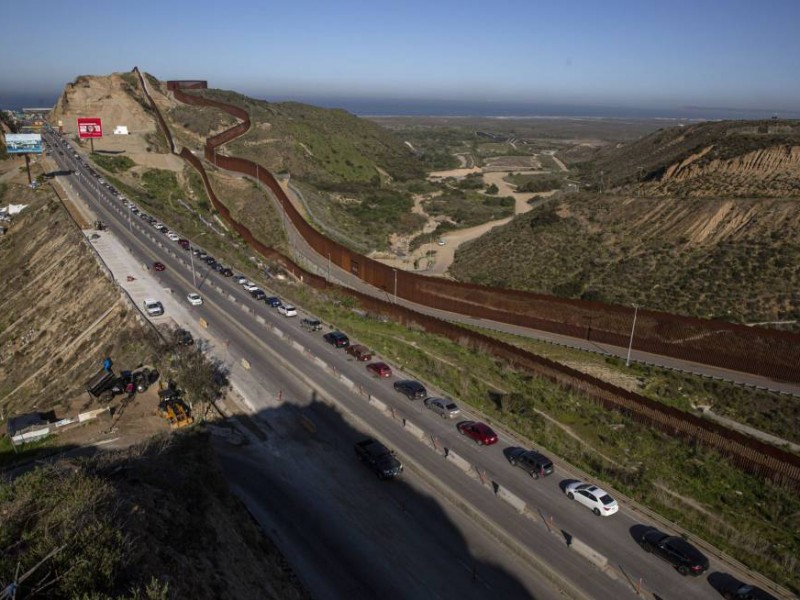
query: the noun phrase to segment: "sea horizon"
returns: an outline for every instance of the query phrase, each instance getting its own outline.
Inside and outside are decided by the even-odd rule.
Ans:
[[[780,110],[724,107],[687,106],[679,107],[649,107],[539,103],[531,103],[515,101],[491,101],[390,98],[365,98],[361,97],[298,95],[266,95],[250,93],[251,97],[271,102],[299,102],[332,109],[343,109],[360,117],[400,118],[411,117],[517,119],[623,119],[679,121],[694,121],[736,119],[800,119],[800,110]],[[26,107],[42,108],[54,106],[59,96],[46,94],[0,94],[0,110],[19,110]]]

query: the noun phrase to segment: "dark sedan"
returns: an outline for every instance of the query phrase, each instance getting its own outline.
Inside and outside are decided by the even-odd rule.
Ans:
[[[652,528],[643,535],[640,544],[646,552],[650,552],[668,562],[682,575],[690,575],[698,576],[704,573],[709,567],[709,560],[699,550],[681,537],[672,536]]]
[[[337,348],[346,348],[349,344],[349,338],[344,334],[337,331],[327,333],[322,337],[325,341]]]
[[[395,390],[405,395],[410,400],[419,400],[427,397],[427,390],[420,382],[413,380],[400,380],[393,383]]]

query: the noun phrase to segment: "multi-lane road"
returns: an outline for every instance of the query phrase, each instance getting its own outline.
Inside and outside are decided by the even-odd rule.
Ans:
[[[393,391],[391,384],[402,372],[387,380],[371,378],[362,363],[346,360],[344,352],[324,343],[320,332],[310,333],[299,328],[299,318],[288,319],[252,297],[232,281],[195,263],[204,305],[192,308],[184,301],[187,292],[195,291],[187,252],[132,214],[64,146],[60,137],[45,135],[65,153],[52,155],[62,169],[75,170],[77,174],[59,177],[109,228],[119,243],[111,251],[130,253],[136,264],[165,263],[166,271],[141,275],[143,280],[154,282],[147,294],[161,293],[169,317],[197,332],[200,318],[209,325],[203,332],[212,342],[212,349],[231,366],[231,376],[251,418],[250,444],[241,448],[220,444],[220,456],[227,477],[267,532],[275,539],[314,595],[323,598],[356,597],[461,597],[546,598],[567,597],[612,599],[634,597],[636,586],[661,598],[721,598],[705,577],[684,577],[637,545],[632,537],[643,526],[657,525],[625,501],[617,515],[602,519],[565,498],[562,487],[576,472],[556,459],[555,474],[539,481],[510,466],[503,450],[527,443],[501,430],[499,444],[482,448],[458,435],[455,425]],[[377,435],[398,452],[408,468],[400,482],[380,483],[354,459],[352,443],[368,434]],[[472,465],[483,475],[526,503],[525,516],[428,445],[399,425],[405,418]],[[609,560],[606,570],[598,569],[566,544],[572,536]],[[710,572],[731,572],[731,568],[712,556]],[[391,417],[366,401],[366,394],[387,404]],[[468,406],[458,420],[472,418]],[[342,375],[362,394],[343,384]]]

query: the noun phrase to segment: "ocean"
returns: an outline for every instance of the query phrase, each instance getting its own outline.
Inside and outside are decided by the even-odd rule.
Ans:
[[[250,93],[252,97],[258,97],[272,102],[295,101],[328,108],[341,108],[359,116],[410,116],[524,118],[606,118],[689,120],[749,119],[768,119],[776,115],[780,118],[795,119],[800,118],[800,110],[786,111],[690,106],[667,108],[627,107],[592,105],[546,104],[519,102],[406,99],[316,96],[276,96]],[[0,91],[0,108],[17,110],[26,107],[52,107],[58,99],[58,93],[17,94]]]

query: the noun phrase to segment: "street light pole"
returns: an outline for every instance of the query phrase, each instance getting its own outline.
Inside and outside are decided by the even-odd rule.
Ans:
[[[634,335],[637,317],[638,311],[638,305],[634,304],[635,311],[632,326],[627,355],[626,362],[626,367],[630,367],[630,362],[632,346]]]

